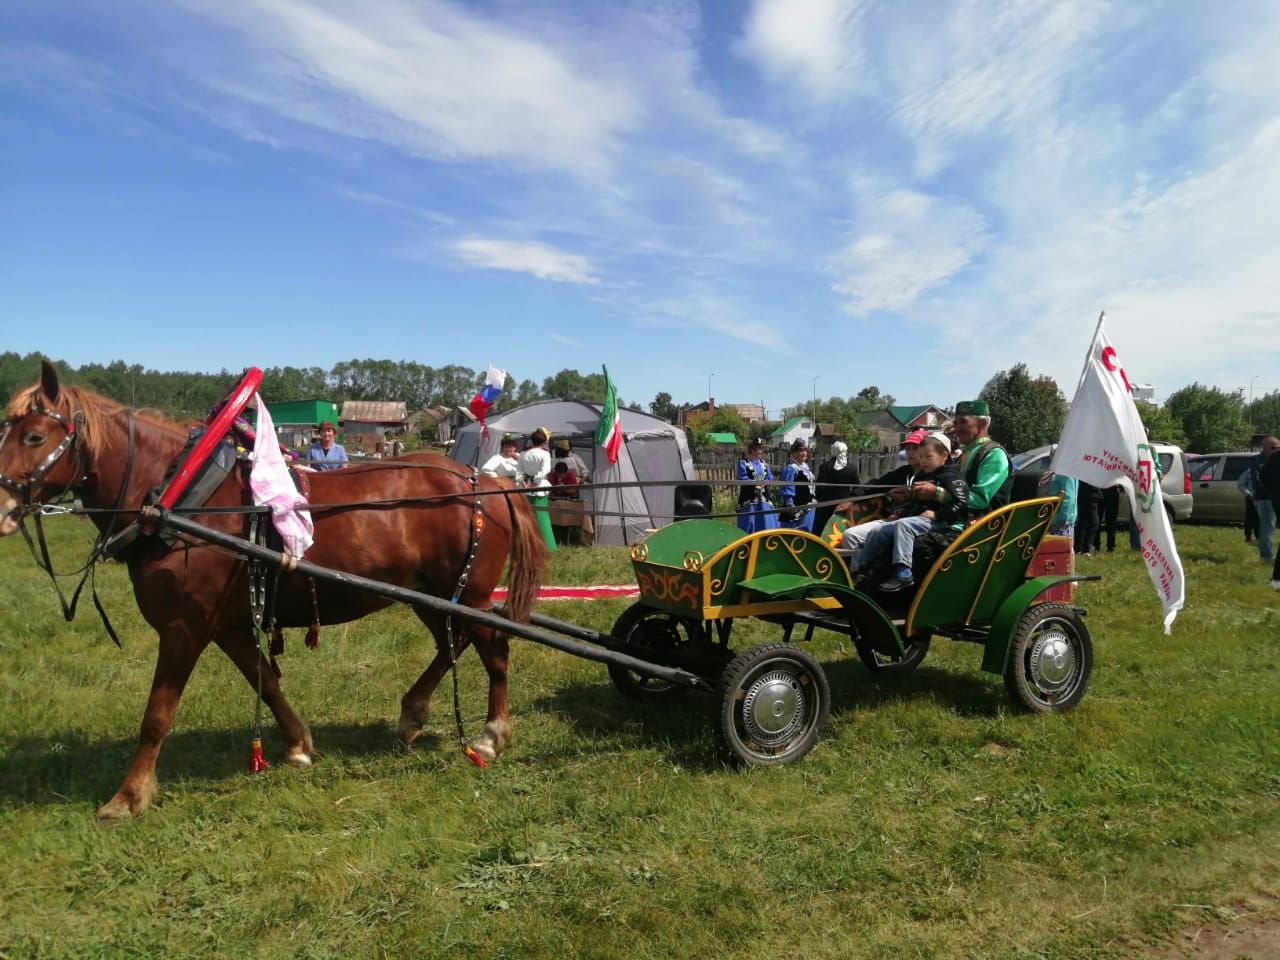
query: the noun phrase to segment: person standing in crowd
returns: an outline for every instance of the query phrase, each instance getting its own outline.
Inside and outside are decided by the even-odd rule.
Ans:
[[[540,531],[549,550],[556,550],[556,545],[548,509],[548,497],[550,486],[548,478],[552,468],[552,458],[547,447],[549,436],[545,429],[537,428],[530,436],[531,446],[519,455],[517,462],[521,483],[530,490],[530,501],[534,509]]]
[[[853,487],[859,482],[858,470],[848,459],[848,446],[842,441],[835,441],[831,447],[831,456],[819,466],[817,473],[817,501],[850,500],[854,495]],[[836,504],[815,507],[814,523],[812,532],[820,536],[824,533],[831,516],[835,510]]]
[[[774,480],[771,469],[761,456],[763,442],[758,438],[752,438],[743,457],[737,462],[736,479],[748,482],[739,488],[737,515],[738,527],[748,533],[777,528],[778,524],[777,516],[763,483]]]
[[[1269,436],[1263,439],[1260,455],[1262,462],[1258,473],[1259,483],[1255,499],[1259,514],[1259,549],[1262,550],[1264,523],[1267,535],[1266,545],[1270,553],[1272,547],[1271,536],[1275,529],[1276,519],[1280,514],[1280,438]],[[1272,588],[1280,590],[1280,551],[1276,551],[1270,584]]]
[[[589,482],[589,473],[585,463],[579,455],[573,451],[572,444],[569,438],[561,438],[553,444],[554,454],[554,461],[565,461],[568,468],[577,478],[576,482],[581,484]]]
[[[1079,483],[1077,478],[1060,474],[1054,474],[1049,482],[1047,491],[1050,496],[1061,494],[1063,498],[1048,533],[1053,535],[1066,537],[1074,541],[1074,530],[1078,515],[1078,505]]]
[[[988,405],[985,401],[976,400],[957,403],[954,429],[957,437],[964,447],[959,465],[968,489],[968,509],[970,521],[1009,503],[1013,477],[1007,452],[988,435],[991,422]]]
[[[507,477],[515,479],[519,476],[519,471],[517,459],[517,445],[516,436],[506,433],[501,439],[499,452],[488,459],[481,468],[480,472],[484,475],[495,477]]]
[[[1280,442],[1276,437],[1269,436],[1263,439],[1260,451],[1251,461],[1248,468],[1237,481],[1238,488],[1246,495],[1246,506],[1251,502],[1256,513],[1256,534],[1260,560],[1265,563],[1273,562],[1273,537],[1276,525],[1277,516],[1269,498],[1262,477],[1262,469],[1272,459],[1272,455]],[[1246,539],[1248,539],[1248,527],[1246,523]]]
[[[337,469],[349,463],[348,455],[343,445],[336,443],[336,427],[331,421],[323,421],[318,427],[319,438],[310,445],[307,457],[312,470],[325,471]]]
[[[1095,550],[1102,551],[1102,533],[1106,532],[1106,552],[1114,552],[1118,522],[1118,515],[1121,493],[1121,486],[1113,485],[1102,490],[1100,523],[1095,534],[1093,546]]]
[[[1079,480],[1076,504],[1076,524],[1074,534],[1074,552],[1078,555],[1091,555],[1099,526],[1099,510],[1103,500],[1103,491],[1087,482]]]
[[[796,438],[791,447],[791,460],[784,466],[780,479],[785,483],[779,489],[785,508],[781,515],[781,525],[813,533],[814,510],[807,505],[816,499],[813,473],[808,464],[808,446],[804,438]]]

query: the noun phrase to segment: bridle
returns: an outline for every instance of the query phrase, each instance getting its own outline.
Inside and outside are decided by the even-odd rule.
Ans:
[[[70,419],[55,411],[41,406],[35,406],[28,412],[38,414],[53,420],[63,427],[65,433],[61,441],[32,471],[25,481],[17,481],[0,473],[0,486],[9,490],[19,497],[24,508],[33,506],[30,497],[31,492],[68,452],[74,450],[76,457],[75,479],[61,492],[60,496],[84,482],[86,476],[81,473],[82,461],[82,450],[79,443],[80,429],[86,421],[82,411],[76,411]],[[6,419],[0,423],[0,449],[2,449],[18,419]]]
[[[33,406],[27,415],[34,413],[51,419],[63,427],[65,434],[62,440],[33,470],[25,481],[17,481],[0,473],[0,486],[21,498],[22,506],[16,511],[20,530],[38,567],[48,574],[54,586],[66,622],[74,619],[79,596],[86,581],[90,581],[92,598],[108,635],[119,648],[120,641],[96,592],[95,564],[103,557],[103,548],[116,528],[131,477],[134,459],[134,422],[131,410],[126,413],[129,447],[123,480],[109,527],[99,534],[84,565],[72,573],[58,574],[54,571],[41,521],[43,512],[66,512],[48,502],[32,503],[31,492],[67,453],[74,450],[76,459],[71,482],[55,496],[55,500],[72,494],[88,480],[88,473],[84,471],[84,450],[80,442],[81,430],[85,423],[84,411],[76,410],[70,419],[57,412],[41,406]],[[58,583],[58,576],[72,576],[83,574],[69,602]],[[18,419],[13,418],[0,422],[0,451],[4,447]],[[23,522],[28,514],[34,514],[37,535],[34,541]]]

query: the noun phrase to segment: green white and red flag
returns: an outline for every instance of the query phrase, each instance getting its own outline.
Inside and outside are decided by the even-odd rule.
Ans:
[[[606,386],[605,396],[595,437],[595,443],[604,448],[610,464],[617,464],[622,440],[622,431],[616,389],[607,371],[607,366],[603,366]]]

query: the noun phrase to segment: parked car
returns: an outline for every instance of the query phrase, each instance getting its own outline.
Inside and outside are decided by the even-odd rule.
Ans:
[[[1186,457],[1179,446],[1152,440],[1151,446],[1162,475],[1161,484],[1162,500],[1171,522],[1188,520],[1192,516],[1194,505],[1191,487],[1191,477],[1187,470]],[[1032,489],[1036,478],[1048,470],[1056,444],[1033,449],[1014,456],[1011,461],[1015,474],[1015,493]],[[1121,497],[1118,518],[1127,522],[1129,515],[1127,497]]]
[[[1187,456],[1196,520],[1241,523],[1244,517],[1244,496],[1237,486],[1238,479],[1247,469],[1257,454],[1250,452],[1230,452]]]

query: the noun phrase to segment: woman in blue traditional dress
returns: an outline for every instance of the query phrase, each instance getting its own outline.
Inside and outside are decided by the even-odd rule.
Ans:
[[[739,488],[739,499],[737,509],[737,525],[745,532],[750,533],[777,528],[778,524],[777,515],[769,498],[767,487],[745,485]],[[748,444],[746,453],[737,463],[737,480],[758,483],[774,480],[769,464],[761,459],[762,441],[754,437]]]
[[[807,506],[816,500],[814,475],[807,462],[809,450],[804,438],[796,438],[791,447],[791,458],[783,469],[780,478],[785,484],[778,488],[785,507],[780,516],[781,526],[813,532],[814,508]]]

